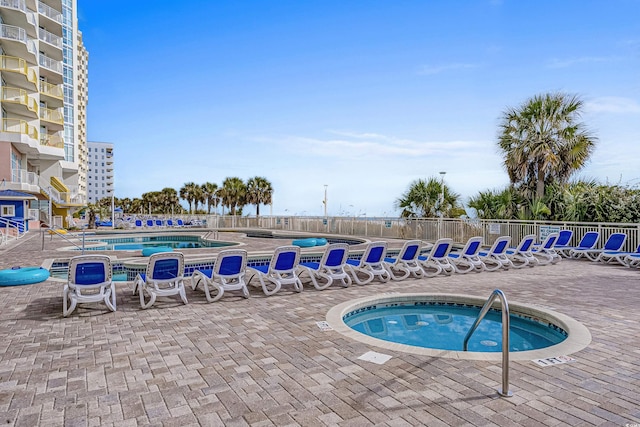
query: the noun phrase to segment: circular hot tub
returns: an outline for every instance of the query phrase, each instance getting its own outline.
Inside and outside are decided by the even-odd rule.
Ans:
[[[501,334],[500,305],[496,304],[469,341],[469,351],[463,351],[462,342],[486,300],[476,296],[451,294],[394,293],[378,295],[345,302],[331,309],[327,315],[327,321],[333,329],[355,340],[389,350],[431,356],[476,360],[501,360]],[[568,355],[584,348],[591,342],[591,336],[586,327],[568,316],[543,308],[509,301],[511,318],[510,339],[510,359],[515,360],[530,360]]]

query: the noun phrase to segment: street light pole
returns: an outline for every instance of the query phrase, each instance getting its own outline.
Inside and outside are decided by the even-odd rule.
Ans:
[[[327,218],[327,189],[328,185],[325,184],[324,187],[324,198],[323,202],[324,206],[324,217]]]
[[[443,208],[444,202],[444,177],[446,173],[445,171],[440,171],[442,172],[439,172],[441,176],[441,187],[440,204],[439,208],[440,212],[440,215],[438,223],[438,238],[442,238],[442,225],[444,214]]]
[[[444,187],[443,180],[444,182],[444,177],[446,173],[445,171],[440,171],[442,172],[439,172],[441,176],[441,186],[440,205],[440,213],[442,217],[444,214],[442,207],[443,207],[444,203]]]

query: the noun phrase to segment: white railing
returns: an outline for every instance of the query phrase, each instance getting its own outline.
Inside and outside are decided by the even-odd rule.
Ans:
[[[27,10],[25,0],[0,0],[0,6],[3,7],[7,7],[17,9],[26,13]]]
[[[0,217],[0,229],[2,232],[2,239],[3,243],[7,243],[11,240],[15,240],[23,237],[26,232],[26,227],[25,222],[22,222],[6,218]]]
[[[15,40],[26,44],[28,38],[25,29],[15,26],[11,25],[1,24],[0,27],[0,37],[7,39]]]
[[[19,184],[38,185],[38,181],[39,177],[36,173],[32,172],[27,172],[29,171],[21,169],[19,170],[12,170],[12,178],[11,183]]]
[[[640,244],[640,223],[605,223],[499,220],[433,218],[411,219],[372,217],[326,217],[275,216],[247,217],[211,215],[189,215],[188,218],[199,218],[205,223],[207,228],[220,229],[238,228],[269,229],[273,230],[323,234],[333,234],[359,236],[371,239],[379,238],[416,239],[432,242],[442,237],[452,238],[456,243],[463,244],[471,237],[482,236],[484,245],[490,245],[501,235],[510,235],[515,246],[525,235],[536,234],[541,242],[548,233],[563,229],[572,230],[574,234],[571,244],[576,244],[587,231],[600,231],[600,241],[602,245],[612,233],[624,233],[628,236],[623,250],[633,252]],[[171,215],[155,215],[159,217],[171,218]]]
[[[49,57],[43,54],[39,54],[39,65],[43,67],[51,70],[61,74],[62,72],[62,62]]]
[[[63,19],[61,12],[60,12],[45,4],[39,1],[38,2],[38,13],[39,13],[57,22],[62,23]]]
[[[39,38],[40,40],[59,48],[62,48],[62,38],[42,28],[39,28]]]

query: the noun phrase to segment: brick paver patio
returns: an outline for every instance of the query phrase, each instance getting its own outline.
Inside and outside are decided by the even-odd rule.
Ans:
[[[62,318],[62,283],[50,281],[28,286],[0,288],[0,424],[23,426],[126,426],[149,425],[186,427],[191,425],[270,426],[419,426],[512,426],[606,425],[635,427],[640,421],[640,271],[617,266],[600,265],[585,261],[564,260],[557,265],[501,272],[450,276],[343,288],[336,286],[320,292],[307,285],[301,294],[286,290],[267,298],[255,287],[249,300],[227,293],[218,303],[207,303],[202,292],[188,291],[189,305],[184,305],[177,299],[164,299],[148,310],[141,310],[130,283],[117,284],[118,311],[110,314],[101,304],[83,306],[67,318]],[[576,362],[542,368],[530,361],[511,361],[511,398],[500,398],[495,391],[501,384],[500,363],[425,357],[393,352],[352,341],[334,331],[322,331],[315,322],[324,320],[329,308],[352,299],[387,292],[417,292],[460,293],[486,297],[498,287],[513,301],[542,306],[565,314],[585,324],[594,339],[587,348],[571,355]],[[44,251],[38,232],[18,244],[0,248],[0,270],[16,265],[40,265],[45,258],[67,258],[71,252],[56,252],[55,247],[69,245],[46,239]],[[357,359],[369,350],[391,355],[392,359],[381,365]],[[248,250],[268,248],[283,242],[245,241]]]

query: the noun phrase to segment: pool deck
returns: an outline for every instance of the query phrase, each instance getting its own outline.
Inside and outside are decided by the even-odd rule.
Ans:
[[[178,298],[162,298],[149,310],[141,310],[130,283],[117,283],[117,311],[111,314],[101,303],[82,306],[66,319],[62,317],[62,283],[50,280],[36,285],[0,288],[0,424],[22,426],[198,426],[373,426],[549,426],[572,425],[639,426],[640,418],[640,270],[567,259],[556,265],[497,272],[419,279],[344,288],[335,285],[321,292],[308,285],[301,294],[286,290],[266,298],[258,288],[252,288],[248,301],[230,292],[216,303],[207,303],[203,293],[187,289],[188,305],[183,305]],[[324,321],[330,308],[346,301],[391,292],[416,292],[466,294],[486,298],[496,288],[502,289],[509,300],[544,307],[572,317],[588,327],[593,341],[584,349],[572,355],[574,362],[542,367],[529,360],[511,361],[511,398],[500,398],[496,392],[502,380],[499,362],[432,357],[394,352],[349,339],[333,330],[322,330],[316,322]],[[14,266],[41,265],[45,259],[69,257],[78,253],[56,251],[69,243],[46,235],[44,251],[40,233],[34,232],[18,242],[0,247],[0,270]],[[236,237],[247,250],[265,252],[290,241]],[[369,350],[392,356],[384,365],[358,359]],[[185,250],[185,253],[212,254],[216,249]],[[401,247],[402,241],[390,241],[390,247]]]

